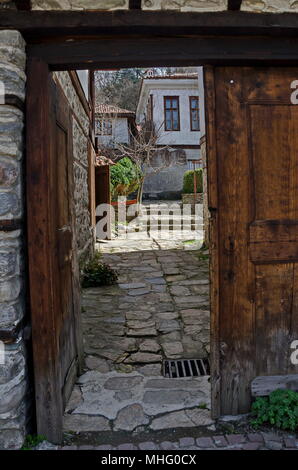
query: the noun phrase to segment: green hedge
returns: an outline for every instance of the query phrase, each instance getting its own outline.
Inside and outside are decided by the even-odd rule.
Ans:
[[[183,193],[188,194],[190,194],[194,193],[194,173],[195,171],[196,179],[196,192],[198,193],[202,193],[203,191],[203,170],[204,169],[200,168],[199,169],[186,171],[184,175],[183,182]]]

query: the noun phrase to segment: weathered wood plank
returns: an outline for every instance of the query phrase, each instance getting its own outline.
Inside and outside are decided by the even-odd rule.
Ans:
[[[48,438],[51,442],[61,442],[62,436],[63,400],[63,389],[68,390],[72,387],[75,373],[67,374],[74,358],[78,366],[82,359],[82,349],[80,319],[80,293],[74,221],[73,183],[72,125],[70,108],[64,96],[52,79],[47,64],[40,59],[29,59],[28,70],[27,125],[27,198],[29,202],[27,209],[30,297],[35,384],[37,431]]]
[[[217,212],[218,204],[218,188],[217,165],[216,132],[215,122],[216,118],[215,112],[216,110],[215,87],[215,69],[209,66],[204,68],[205,111],[206,113],[206,152],[208,195],[208,206],[210,210],[210,225],[209,229],[210,233],[210,243],[209,247],[210,253],[210,305],[211,319],[210,323],[211,337],[210,359],[211,365],[211,382],[212,416],[217,419],[220,415],[221,410],[220,395],[220,358],[219,351],[220,347],[219,334],[219,262],[218,239],[218,216]]]
[[[246,124],[246,110],[242,103],[243,79],[245,72],[242,68],[227,68],[216,68],[216,118],[217,140],[218,186],[219,250],[219,317],[220,339],[221,414],[236,414],[248,412],[250,405],[250,393],[249,384],[256,375],[255,344],[255,307],[253,299],[254,294],[253,289],[255,274],[254,265],[249,261],[248,244],[248,222],[253,218],[253,191],[251,180],[249,160],[248,135]]]
[[[38,38],[62,35],[69,35],[120,34],[161,34],[165,36],[174,32],[175,34],[226,35],[240,34],[249,35],[260,35],[264,34],[297,36],[298,30],[298,15],[294,13],[262,13],[264,14],[236,11],[210,12],[193,12],[161,11],[144,11],[135,9],[128,11],[94,11],[90,12],[84,11],[15,11],[5,10],[1,11],[0,28],[5,29],[18,29],[28,38]]]
[[[251,386],[251,392],[253,397],[262,396],[268,396],[272,392],[276,390],[281,389],[285,390],[286,389],[293,390],[298,392],[298,374],[294,374],[292,375],[287,375],[265,376],[261,376],[257,377],[252,381]]]
[[[152,37],[141,37],[136,41],[136,37],[118,38],[99,37],[92,40],[77,40],[69,42],[57,39],[56,43],[33,44],[28,46],[28,54],[42,58],[48,62],[52,70],[98,69],[121,67],[128,67],[167,66],[179,65],[183,66],[216,64],[235,65],[244,65],[258,64],[263,66],[267,63],[276,65],[280,63],[287,64],[297,64],[298,56],[298,38],[256,37],[239,37],[235,36],[217,37],[177,37],[158,38]]]
[[[298,220],[284,219],[274,219],[270,220],[259,220],[253,222],[250,226],[250,242],[255,243],[261,242],[272,241],[284,242],[289,241],[296,241],[298,238]]]
[[[298,245],[296,241],[282,242],[267,241],[269,242],[257,243],[250,243],[250,257],[251,261],[257,264],[267,264],[280,263],[282,262],[287,263],[291,263],[298,262]]]
[[[27,74],[27,140],[26,144],[27,198],[30,202],[27,207],[28,227],[28,248],[30,295],[30,303],[32,327],[32,338],[34,362],[36,414],[38,433],[46,436],[51,442],[59,442],[62,437],[62,418],[63,408],[61,392],[60,364],[57,354],[59,338],[53,329],[54,320],[57,303],[53,283],[55,276],[53,268],[53,255],[56,251],[52,223],[53,217],[51,175],[53,160],[53,148],[55,144],[52,138],[53,123],[51,118],[55,113],[55,107],[50,98],[51,92],[48,65],[40,59],[29,59]]]

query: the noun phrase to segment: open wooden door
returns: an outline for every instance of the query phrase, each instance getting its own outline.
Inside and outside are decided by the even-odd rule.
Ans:
[[[298,79],[298,68],[268,68],[216,67],[205,69],[207,121],[207,154],[208,162],[209,206],[211,217],[211,242],[212,376],[213,416],[248,412],[251,400],[250,387],[252,379],[260,375],[282,375],[298,373],[298,366],[290,363],[291,341],[298,339],[298,126],[298,106],[291,104],[291,82]]]
[[[59,442],[62,437],[62,426],[63,412],[82,360],[82,347],[80,317],[80,295],[74,222],[72,140],[72,120],[68,102],[53,80],[46,64],[39,60],[31,59],[28,68],[27,131],[27,198],[30,295],[36,402],[37,432],[45,436],[52,442]]]

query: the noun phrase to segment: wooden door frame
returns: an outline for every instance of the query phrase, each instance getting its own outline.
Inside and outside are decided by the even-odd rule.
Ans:
[[[97,13],[85,14],[37,12],[13,12],[14,16],[10,26],[22,31],[28,43],[27,92],[27,134],[30,128],[30,139],[27,143],[26,167],[27,171],[27,220],[29,244],[29,262],[39,263],[40,273],[44,283],[36,296],[36,274],[29,268],[29,286],[31,294],[31,312],[38,312],[42,328],[50,328],[51,312],[53,301],[50,295],[51,275],[47,253],[50,246],[50,231],[47,225],[47,209],[50,192],[46,182],[50,163],[47,158],[36,160],[37,152],[32,150],[35,144],[46,157],[51,153],[42,145],[51,119],[42,108],[48,104],[47,84],[49,72],[56,70],[111,68],[120,67],[174,66],[185,65],[191,66],[212,65],[298,65],[298,15],[243,15],[230,16],[215,14],[193,14],[183,15],[157,12],[160,22],[156,22],[157,16],[146,12],[129,12],[125,14]],[[211,211],[211,242],[214,255],[211,264],[211,358],[212,380],[212,414],[215,418],[220,415],[219,386],[219,351],[218,320],[219,316],[218,301],[218,231],[216,210],[217,206],[217,172],[215,138],[211,109],[207,113],[207,134],[209,141],[207,163],[209,183],[209,207]],[[212,67],[207,72],[209,85],[206,90],[206,95],[214,107],[214,90],[212,86]],[[40,227],[43,239],[38,242],[30,236],[32,228]],[[43,136],[34,135],[34,123],[38,119],[42,124]],[[0,28],[9,20],[9,14],[0,20]],[[38,80],[34,80],[35,70],[39,70]],[[110,33],[107,37],[107,27],[110,23]],[[55,28],[60,37],[54,36]],[[134,30],[134,18],[138,21]],[[276,31],[284,34],[276,37]],[[51,409],[47,418],[51,421]],[[199,30],[200,34],[189,34]],[[30,15],[25,18],[20,13]],[[36,194],[43,196],[37,200]],[[133,31],[126,28],[129,24]],[[64,26],[60,17],[64,17]],[[140,34],[141,28],[146,34]],[[52,347],[46,343],[45,348]],[[96,35],[89,36],[96,31]]]

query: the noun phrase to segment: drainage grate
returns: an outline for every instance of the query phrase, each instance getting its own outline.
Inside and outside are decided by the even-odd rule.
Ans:
[[[206,358],[202,359],[191,359],[169,360],[164,360],[163,365],[163,376],[169,378],[194,377],[202,376],[206,375],[210,375],[210,367],[209,360]]]

